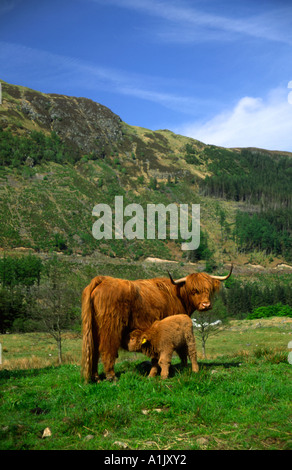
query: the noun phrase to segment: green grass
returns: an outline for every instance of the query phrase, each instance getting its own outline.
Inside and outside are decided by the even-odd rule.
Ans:
[[[269,321],[267,320],[239,320],[231,321],[229,326],[220,332],[218,336],[211,336],[207,342],[207,358],[213,358],[223,356],[230,356],[243,355],[247,357],[256,354],[257,350],[264,349],[273,350],[286,355],[288,343],[291,339],[291,328],[292,324],[291,319],[276,317]],[[197,347],[199,354],[201,350],[199,338],[197,333]]]
[[[200,370],[198,374],[192,374],[190,368],[182,369],[174,356],[170,377],[163,382],[160,378],[148,379],[149,364],[142,355],[122,352],[116,365],[118,383],[110,383],[104,380],[97,384],[84,384],[80,375],[80,339],[68,335],[64,343],[65,355],[72,362],[58,367],[54,365],[56,351],[44,334],[1,335],[4,362],[0,374],[0,449],[39,450],[65,449],[134,450],[190,450],[201,449],[224,450],[270,450],[291,449],[291,379],[292,367],[288,362],[289,325],[255,327],[253,322],[233,322],[232,327],[207,341],[208,360],[199,359]],[[32,356],[40,359],[36,366],[19,362]],[[45,428],[50,428],[51,437],[42,438]],[[48,354],[52,354],[51,362],[48,366]]]
[[[117,367],[119,378],[117,385],[104,381],[99,384],[84,385],[80,380],[80,368],[74,365],[22,371],[1,371],[1,382],[0,449],[138,449],[228,449],[289,449],[289,414],[291,410],[288,399],[291,394],[291,365],[282,363],[276,365],[261,361],[249,364],[236,359],[209,363],[205,360],[198,375],[191,374],[190,370],[173,369],[172,377],[164,381],[159,378],[149,379],[143,376],[143,371],[138,362],[122,362]],[[50,437],[42,438],[43,430],[48,427],[52,433]]]

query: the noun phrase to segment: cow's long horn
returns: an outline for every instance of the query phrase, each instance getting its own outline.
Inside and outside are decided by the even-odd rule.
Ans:
[[[186,277],[178,279],[179,280],[174,281],[169,271],[168,272],[169,276],[172,283],[172,284],[177,285],[182,283],[186,281]]]
[[[210,275],[211,278],[216,279],[222,281],[227,280],[231,275],[233,269],[233,265],[232,263],[229,274],[225,276],[218,276]]]

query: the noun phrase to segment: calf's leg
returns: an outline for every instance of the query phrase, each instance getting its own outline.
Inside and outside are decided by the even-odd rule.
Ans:
[[[187,335],[186,340],[187,344],[188,354],[190,358],[192,366],[192,371],[197,373],[199,370],[199,366],[197,360],[197,354],[195,338],[192,332],[191,333]]]
[[[155,377],[157,375],[158,371],[158,359],[156,358],[152,358],[151,363],[151,369],[149,373],[148,377]]]
[[[158,363],[161,368],[161,377],[162,379],[166,379],[168,377],[169,373],[169,369],[171,362],[172,353],[173,351],[169,352],[162,352],[160,355]]]

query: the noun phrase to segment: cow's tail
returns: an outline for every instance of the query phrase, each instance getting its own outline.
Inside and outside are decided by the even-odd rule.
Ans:
[[[94,379],[94,375],[97,371],[92,369],[97,368],[96,362],[98,359],[97,331],[94,319],[94,313],[91,298],[92,291],[103,281],[103,276],[96,276],[83,291],[82,296],[82,359],[81,363],[82,375],[86,382]]]

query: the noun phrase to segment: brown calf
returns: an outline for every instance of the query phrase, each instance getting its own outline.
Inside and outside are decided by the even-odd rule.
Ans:
[[[129,351],[134,351],[143,353],[152,359],[152,367],[149,374],[150,378],[156,376],[158,371],[158,365],[161,369],[161,378],[164,379],[168,377],[172,357],[174,350],[178,353],[183,365],[187,366],[187,356],[189,356],[192,364],[192,372],[198,372],[199,368],[197,361],[197,356],[195,340],[193,333],[193,326],[191,318],[184,314],[179,314],[164,318],[164,320],[156,321],[147,329],[143,331],[138,329],[131,332],[128,337],[127,347]]]

